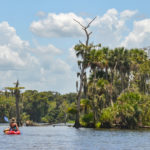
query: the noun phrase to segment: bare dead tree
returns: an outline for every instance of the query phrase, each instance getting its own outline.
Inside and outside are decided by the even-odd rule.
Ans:
[[[20,117],[20,107],[19,109],[20,95],[21,97],[20,90],[25,88],[23,87],[19,87],[19,82],[18,79],[16,83],[14,83],[15,85],[15,87],[5,87],[6,90],[10,90],[11,92],[11,94],[12,92],[15,97],[16,101],[16,117],[18,126],[21,126],[22,125]]]

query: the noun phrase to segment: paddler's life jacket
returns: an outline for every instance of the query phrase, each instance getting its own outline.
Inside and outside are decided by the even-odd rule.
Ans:
[[[17,129],[16,125],[14,126],[13,127],[10,123],[10,130],[13,131],[17,131]]]

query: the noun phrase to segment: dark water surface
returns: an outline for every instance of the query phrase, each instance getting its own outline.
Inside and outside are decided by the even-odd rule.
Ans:
[[[114,129],[106,130],[99,130],[87,129],[81,128],[82,129],[77,129],[70,127],[60,126],[52,127],[54,126],[36,127],[20,127],[21,133],[23,134],[19,135],[6,135],[3,133],[3,129],[4,129],[8,126],[6,125],[0,125],[0,150],[150,150],[150,130],[112,130]]]

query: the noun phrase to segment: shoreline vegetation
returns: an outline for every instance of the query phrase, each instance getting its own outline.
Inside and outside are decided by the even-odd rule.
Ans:
[[[72,108],[71,112],[76,114],[76,117],[74,127],[78,128],[82,126],[86,127],[101,128],[114,128],[114,124],[116,128],[135,129],[141,127],[146,127],[150,126],[150,66],[150,60],[147,53],[142,49],[135,48],[131,49],[127,49],[122,47],[111,49],[107,47],[101,47],[101,43],[95,44],[90,42],[90,36],[93,32],[88,31],[89,27],[96,18],[96,17],[88,23],[87,26],[82,25],[79,21],[75,20],[81,27],[81,28],[85,33],[85,43],[79,41],[79,44],[75,45],[74,49],[77,57],[77,62],[79,69],[77,73],[78,80],[76,85],[77,91],[77,98],[76,107]]]
[[[142,49],[128,49],[121,47],[111,49],[107,47],[101,47],[101,44],[94,44],[89,42],[91,33],[88,30],[91,24],[96,18],[94,18],[86,27],[76,20],[74,21],[81,26],[85,33],[86,37],[85,43],[80,42],[73,47],[77,57],[77,62],[79,70],[77,74],[78,79],[76,83],[76,87],[77,91],[75,93],[61,94],[57,92],[49,91],[38,92],[37,90],[28,90],[21,92],[24,87],[19,87],[19,81],[16,82],[14,87],[6,87],[4,91],[0,91],[0,122],[5,122],[4,117],[5,115],[9,118],[16,116],[19,125],[28,121],[28,126],[33,125],[37,125],[37,122],[52,124],[71,122],[73,122],[75,128],[83,127],[88,128],[112,128],[127,129],[150,128],[150,60],[146,52]]]

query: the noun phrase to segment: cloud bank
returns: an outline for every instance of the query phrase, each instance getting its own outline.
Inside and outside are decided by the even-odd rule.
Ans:
[[[70,83],[73,81],[67,82],[72,79],[72,72],[69,64],[64,61],[60,56],[63,52],[58,48],[51,44],[46,45],[42,45],[34,42],[34,47],[31,47],[31,46],[28,41],[25,41],[20,38],[17,34],[15,28],[10,26],[7,22],[1,22],[0,25],[0,60],[1,88],[5,87],[6,86],[12,86],[15,81],[19,79],[22,84],[28,89],[46,90],[53,90],[57,91],[64,92],[67,90],[71,89]],[[65,90],[64,86],[66,86]]]
[[[53,13],[49,13],[47,17],[41,20],[32,22],[31,27],[30,25],[30,30],[36,35],[47,38],[54,37],[77,37],[82,36],[82,33],[80,27],[75,23],[73,19],[75,19],[83,23],[85,22],[83,18],[74,14],[75,13],[70,13],[66,14],[62,13],[58,14],[59,15]]]
[[[78,23],[73,20],[74,19],[78,20],[82,25],[86,25],[94,18],[84,18],[74,13],[62,13],[58,14],[52,13],[47,14],[41,10],[38,14],[38,20],[32,22],[30,26],[30,30],[35,36],[35,40],[31,41],[26,41],[22,39],[18,36],[14,27],[10,26],[7,21],[0,22],[0,69],[1,81],[0,79],[1,88],[9,85],[10,87],[18,78],[22,84],[26,89],[49,90],[56,91],[64,93],[73,91],[74,93],[75,89],[76,74],[77,68],[76,59],[72,43],[76,44],[80,38],[84,41],[85,34],[82,30],[82,27]],[[137,10],[125,10],[119,13],[115,8],[109,9],[106,13],[100,16],[97,16],[96,20],[91,24],[90,29],[93,33],[91,37],[91,42],[100,43],[104,46],[108,46],[111,48],[122,46],[129,48],[142,47],[149,46],[150,40],[150,18],[145,18],[137,21],[135,16],[139,13]],[[55,39],[55,42],[47,42],[47,44],[41,42],[40,39],[44,40],[45,39]],[[69,48],[62,46],[66,43],[71,43]],[[59,43],[59,45],[62,49],[57,47],[58,44],[57,39],[61,41],[62,47]]]

